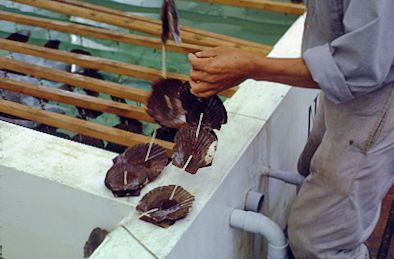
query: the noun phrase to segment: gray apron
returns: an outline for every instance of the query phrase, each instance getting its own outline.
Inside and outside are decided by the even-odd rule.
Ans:
[[[394,99],[393,83],[377,91],[342,104],[334,104],[322,93],[319,100],[319,106],[313,129],[298,163],[300,173],[307,176],[292,206],[289,219],[289,237],[290,245],[296,257],[308,259],[319,258],[369,258],[368,251],[363,244],[372,232],[379,218],[381,202],[384,197],[394,182]]]

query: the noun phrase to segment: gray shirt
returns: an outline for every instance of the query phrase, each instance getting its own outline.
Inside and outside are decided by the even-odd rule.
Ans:
[[[306,16],[303,46],[303,57],[314,79],[330,100],[336,103],[340,103],[351,100],[356,96],[364,95],[382,88],[394,80],[394,0],[307,0],[307,7],[308,12]]]

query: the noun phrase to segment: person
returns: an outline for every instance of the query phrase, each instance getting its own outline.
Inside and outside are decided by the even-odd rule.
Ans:
[[[379,217],[381,201],[394,182],[394,95],[393,91],[394,71],[394,31],[392,27],[394,23],[394,1],[390,0],[308,0],[303,39],[302,57],[291,59],[278,59],[261,56],[238,49],[220,47],[208,49],[194,54],[188,54],[191,67],[190,74],[192,91],[198,96],[205,97],[216,94],[247,79],[264,80],[282,83],[297,87],[321,89],[318,109],[313,128],[298,162],[298,169],[306,178],[291,208],[288,225],[289,244],[296,258],[369,258],[368,251],[363,244],[373,230]]]

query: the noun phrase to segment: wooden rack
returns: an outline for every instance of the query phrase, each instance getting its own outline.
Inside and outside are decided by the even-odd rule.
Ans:
[[[30,44],[17,42],[0,38],[0,49],[39,57],[71,64],[75,64],[84,67],[108,72],[118,74],[134,77],[150,81],[158,81],[161,77],[161,71],[154,69],[112,60],[80,54],[37,46]],[[189,78],[185,75],[170,73],[166,73],[169,78],[177,79],[187,81]],[[221,94],[228,97],[232,96],[237,89],[238,88],[232,88],[222,92]]]
[[[92,26],[35,17],[3,11],[0,11],[0,20],[78,35],[161,49],[161,41],[158,37],[161,33],[161,21],[134,15],[124,12],[79,1],[69,0],[12,0],[20,3],[67,15],[79,17],[145,33],[154,36],[142,36],[119,32]],[[0,112],[52,126],[69,130],[84,135],[109,141],[117,144],[130,146],[140,143],[145,143],[149,141],[149,137],[71,117],[42,110],[0,99]],[[161,78],[161,70],[154,69],[97,57],[42,47],[26,43],[22,43],[4,39],[0,39],[0,49],[33,56],[111,73],[129,76],[153,82]],[[58,70],[0,56],[0,69],[28,75],[36,78],[48,80],[107,94],[111,96],[146,104],[149,92],[132,87],[125,86],[115,83]],[[26,94],[42,99],[64,103],[87,109],[116,114],[120,116],[150,122],[155,122],[146,112],[146,108],[133,106],[122,103],[79,94],[63,90],[36,85],[0,77],[0,89]],[[205,47],[224,46],[236,47],[266,55],[272,48],[268,46],[189,27],[182,25],[181,32],[184,43],[178,45],[170,40],[166,46],[166,50],[185,54],[197,52]],[[188,76],[174,73],[167,73],[168,78],[188,80]],[[171,152],[173,144],[165,141],[155,140],[157,144],[161,145]],[[232,96],[238,88],[236,87],[222,92],[221,94],[228,97]]]
[[[149,142],[150,138],[142,135],[106,126],[75,118],[64,115],[37,109],[24,105],[0,99],[0,112],[26,119],[38,122],[43,124],[68,130],[92,137],[106,140],[121,145],[132,146],[136,144],[145,143]],[[155,143],[164,147],[168,153],[172,152],[173,143],[156,139]]]
[[[68,91],[30,84],[0,77],[0,88],[11,91],[28,95],[42,99],[73,105],[79,107],[118,115],[123,117],[145,121],[150,122],[155,122],[146,112],[145,109],[126,104],[93,97],[74,93]]]
[[[301,15],[307,10],[303,4],[298,4],[278,2],[262,0],[199,0],[205,2],[219,4],[231,5],[232,6],[248,8],[268,11],[292,14]]]
[[[157,36],[161,36],[161,26],[160,21],[153,19],[145,18],[108,8],[98,6],[79,1],[67,0],[54,0],[50,1],[46,0],[13,0],[16,2],[60,13],[67,15],[80,17],[95,21],[102,22],[124,28],[138,31]],[[188,43],[211,47],[218,46],[228,46],[241,48],[260,53],[261,54],[267,54],[272,48],[269,46],[248,41],[236,39],[232,37],[224,36],[218,36],[214,33],[207,33],[201,34],[201,30],[193,30],[189,27],[181,27],[182,40]]]
[[[24,62],[2,57],[0,57],[0,69],[5,69],[24,74],[38,78],[54,81],[90,90],[107,94],[116,97],[131,100],[142,103],[146,103],[149,93],[150,92],[131,87],[125,86],[115,83],[89,77],[66,72],[46,67],[44,67]]]
[[[160,39],[132,34],[122,33],[96,27],[95,27],[47,19],[34,17],[2,11],[0,11],[0,20],[3,20],[11,22],[44,28],[49,30],[53,30],[83,36],[98,38],[114,41],[130,44],[143,46],[162,50],[162,44]],[[203,49],[203,46],[185,43],[177,44],[173,41],[169,40],[166,45],[166,50],[185,54],[198,52]]]
[[[0,39],[0,49],[39,57],[71,64],[75,64],[87,68],[105,71],[112,73],[124,75],[139,78],[144,80],[153,81],[160,79],[161,71],[154,69],[145,67],[112,60],[87,55],[79,54],[53,49],[32,45],[33,44],[22,43],[4,39]],[[188,80],[188,76],[171,73],[167,73],[168,77],[181,80]]]

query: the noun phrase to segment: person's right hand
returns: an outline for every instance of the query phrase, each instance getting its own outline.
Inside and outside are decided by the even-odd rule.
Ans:
[[[240,49],[224,47],[217,47],[204,50],[195,54],[189,54],[189,61],[191,65],[190,74],[190,83],[192,88],[192,92],[197,96],[202,97],[208,97],[216,94],[226,89],[236,86],[248,78],[249,78],[254,68],[253,65],[254,54]]]

